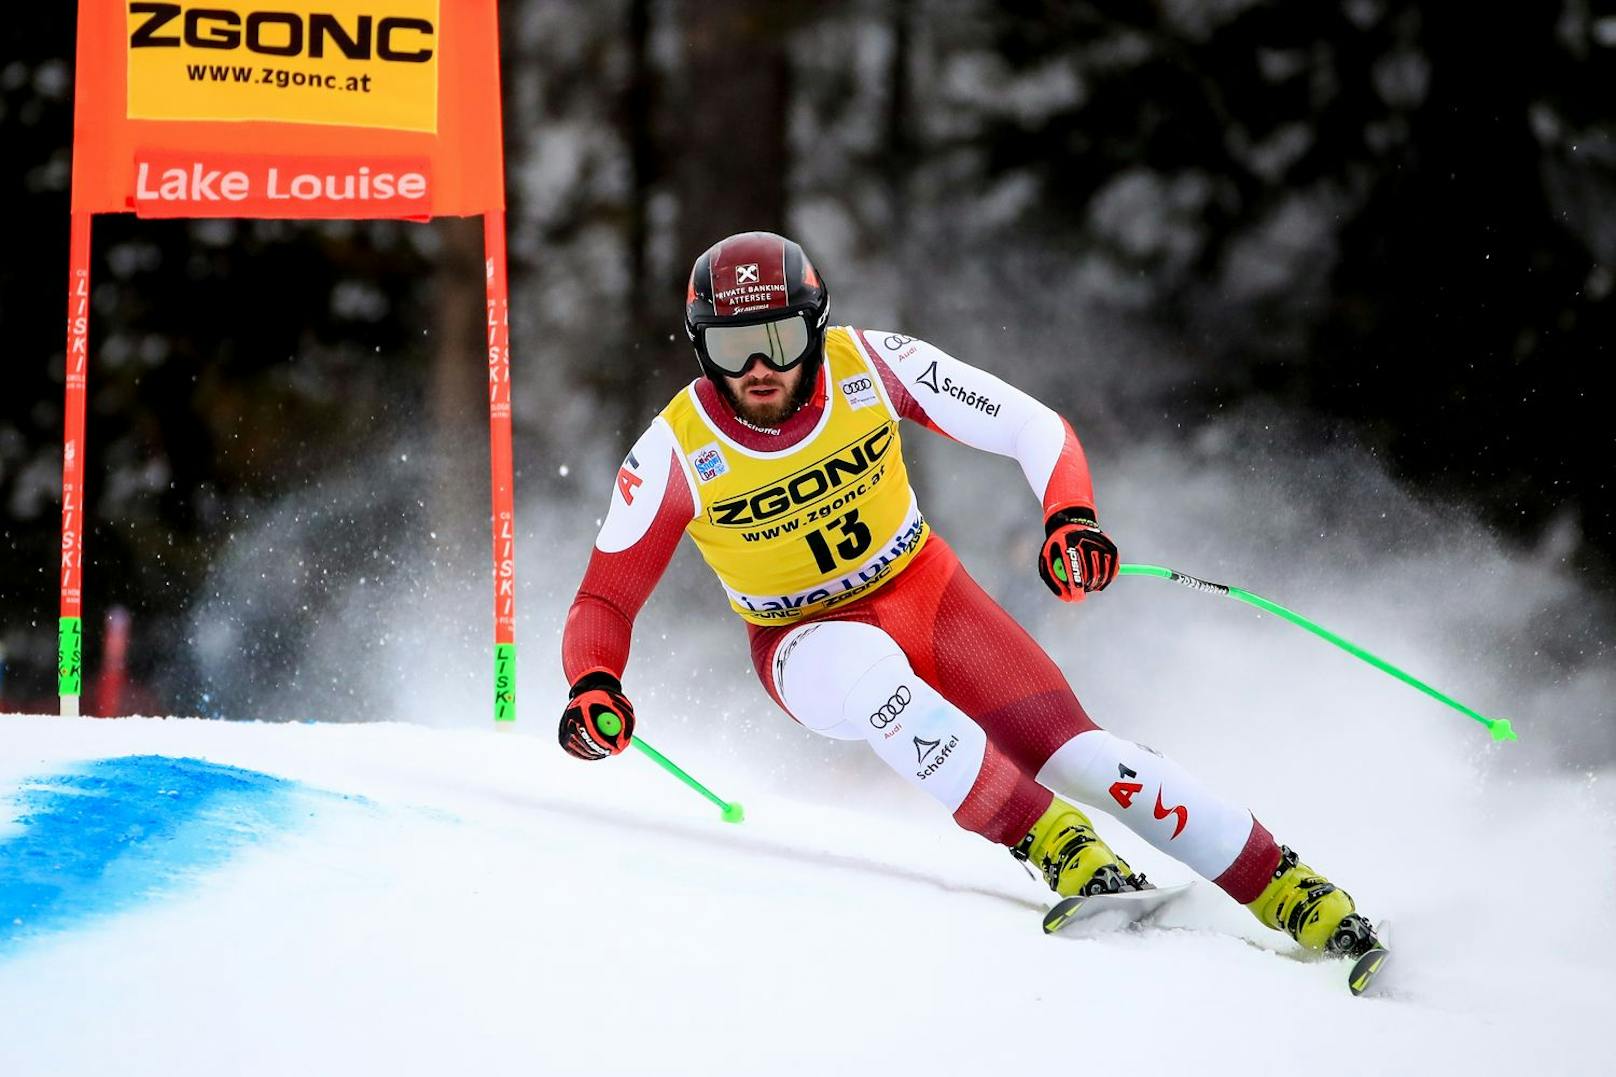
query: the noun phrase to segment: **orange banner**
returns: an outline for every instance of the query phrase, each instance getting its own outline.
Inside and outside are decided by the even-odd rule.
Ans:
[[[427,158],[265,156],[244,156],[141,149],[135,152],[134,209],[141,217],[255,217],[352,219],[377,217],[422,218],[430,217],[431,163]]]
[[[129,2],[127,24],[127,116],[132,119],[177,120],[249,120],[344,125],[432,132],[436,130],[440,35],[439,0],[379,0],[351,5],[346,13],[328,0],[280,0],[217,7],[189,7],[179,3]]]
[[[203,0],[199,3],[140,0],[80,0],[72,205],[75,212],[131,212],[150,217],[407,218],[478,215],[504,209],[496,0]]]

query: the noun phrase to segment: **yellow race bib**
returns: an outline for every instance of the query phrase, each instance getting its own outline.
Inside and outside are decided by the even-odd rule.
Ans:
[[[896,417],[875,370],[858,349],[848,329],[834,326],[826,333],[827,400],[819,426],[798,444],[779,451],[748,450],[725,436],[707,416],[693,386],[678,395],[662,413],[678,441],[696,493],[697,513],[686,529],[728,593],[732,607],[742,617],[761,626],[789,623],[872,593],[906,565],[930,534],[908,482]]]

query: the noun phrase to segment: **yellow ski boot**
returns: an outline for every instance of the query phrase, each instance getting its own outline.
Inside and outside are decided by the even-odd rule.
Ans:
[[[1088,896],[1145,889],[1149,887],[1143,875],[1138,875],[1097,836],[1088,817],[1074,806],[1056,797],[1026,836],[1011,852],[1015,858],[1040,870],[1051,889],[1061,896]]]
[[[1378,943],[1369,920],[1356,912],[1352,897],[1298,859],[1297,853],[1282,845],[1282,856],[1270,882],[1259,897],[1247,906],[1259,921],[1272,928],[1285,932],[1309,950],[1334,956],[1355,957],[1362,955]]]

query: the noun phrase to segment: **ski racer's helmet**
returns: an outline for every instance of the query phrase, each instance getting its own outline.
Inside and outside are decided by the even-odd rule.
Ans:
[[[784,371],[803,364],[802,388],[810,394],[821,364],[829,309],[829,291],[797,242],[770,232],[754,231],[732,235],[713,245],[695,261],[688,284],[684,323],[704,375],[721,384],[723,376],[741,374],[756,355],[774,370]]]

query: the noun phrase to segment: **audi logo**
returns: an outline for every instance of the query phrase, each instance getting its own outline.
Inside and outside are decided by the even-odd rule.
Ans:
[[[870,724],[877,729],[884,729],[899,717],[912,699],[912,693],[907,685],[900,685],[885,703],[869,717]]]
[[[869,390],[873,387],[871,379],[866,376],[841,382],[842,391],[849,396]]]

